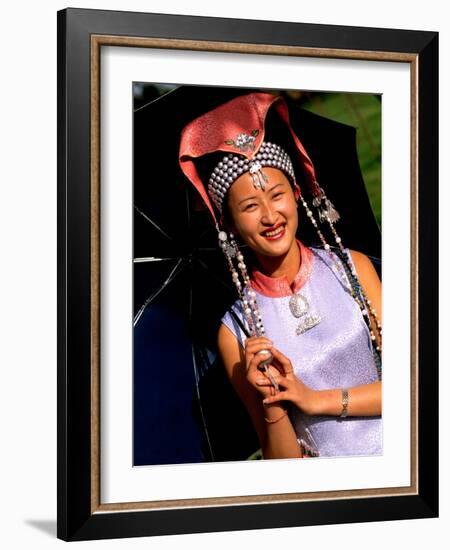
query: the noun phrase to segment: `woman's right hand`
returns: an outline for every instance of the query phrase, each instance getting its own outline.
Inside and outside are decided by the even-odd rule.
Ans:
[[[273,345],[272,341],[266,337],[253,336],[248,338],[245,343],[245,359],[246,377],[249,382],[264,398],[275,395],[275,389],[272,385],[264,386],[258,385],[257,380],[261,379],[262,376],[267,376],[265,373],[265,369],[260,366],[262,362],[266,360],[268,356],[265,354],[258,354],[259,351],[264,350],[270,351]],[[274,366],[270,365],[269,364],[268,369],[273,376],[281,374]]]

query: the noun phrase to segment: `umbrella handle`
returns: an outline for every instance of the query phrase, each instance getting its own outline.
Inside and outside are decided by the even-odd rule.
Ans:
[[[259,368],[263,368],[265,373],[268,377],[277,392],[279,392],[279,385],[278,385],[268,367],[273,360],[273,355],[267,350],[261,350],[256,354],[261,354],[268,355],[268,358],[263,361],[259,364]]]

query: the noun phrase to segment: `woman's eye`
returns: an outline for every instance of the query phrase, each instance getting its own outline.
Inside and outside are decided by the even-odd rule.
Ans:
[[[280,197],[284,194],[281,192],[280,193],[276,193],[273,197],[275,199]]]
[[[250,204],[246,205],[246,207],[244,209],[245,211],[257,205],[253,203]]]

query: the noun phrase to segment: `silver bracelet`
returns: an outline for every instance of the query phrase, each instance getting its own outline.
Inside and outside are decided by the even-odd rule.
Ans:
[[[347,417],[348,411],[348,407],[349,399],[348,390],[349,389],[346,388],[342,389],[342,411],[340,415],[340,417],[344,418]]]

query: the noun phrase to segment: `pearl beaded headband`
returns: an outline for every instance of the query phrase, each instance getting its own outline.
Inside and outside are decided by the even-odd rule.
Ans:
[[[253,180],[253,184],[255,188],[264,190],[268,179],[262,170],[263,167],[273,167],[278,169],[285,173],[290,179],[293,184],[295,184],[295,176],[292,162],[288,155],[279,145],[263,141],[258,152],[252,160],[248,160],[244,155],[234,154],[226,154],[214,169],[209,180],[208,189],[209,195],[220,212],[222,214],[223,201],[227,193],[233,182],[245,172],[250,172]],[[249,144],[254,137],[246,134],[240,134],[237,141],[242,144],[242,147]]]

